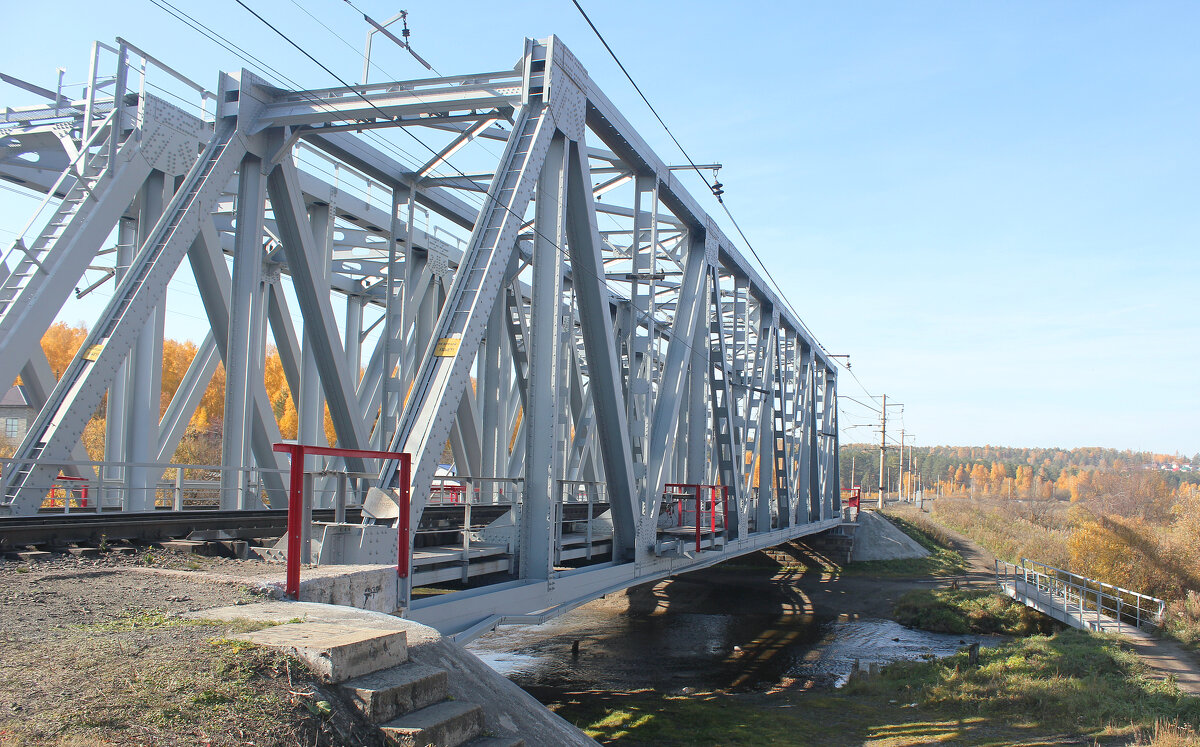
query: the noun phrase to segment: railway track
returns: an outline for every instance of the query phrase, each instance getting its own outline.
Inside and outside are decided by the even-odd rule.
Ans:
[[[195,532],[223,532],[227,538],[244,538],[278,536],[285,532],[288,511],[280,509],[230,511],[205,510],[135,513],[103,513],[45,514],[23,517],[7,517],[0,520],[0,552],[31,546],[65,547],[73,544],[98,543],[102,540],[152,541],[185,537]],[[333,521],[333,509],[318,509],[313,511],[315,521]],[[358,522],[361,518],[359,510],[347,510],[347,521]]]
[[[210,509],[135,513],[45,513],[32,516],[0,518],[0,554],[28,547],[64,548],[73,545],[120,541],[148,542],[189,537],[203,539],[249,539],[281,536],[287,527],[287,510],[273,509],[227,511]],[[438,543],[461,530],[464,517],[462,506],[432,506],[426,508],[416,532],[431,537],[418,537],[415,544]],[[473,509],[473,525],[488,524],[510,510],[509,504],[497,505],[476,505]],[[583,520],[589,510],[586,505],[567,505],[564,510],[564,521]],[[312,514],[315,521],[329,522],[334,520],[334,509],[315,509]],[[345,519],[351,523],[361,522],[361,509],[349,508]],[[608,508],[606,503],[592,505],[591,515],[598,515]]]

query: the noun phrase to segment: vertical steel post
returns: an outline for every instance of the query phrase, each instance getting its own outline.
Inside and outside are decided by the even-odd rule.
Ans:
[[[562,359],[560,315],[563,296],[562,249],[565,231],[566,185],[566,139],[559,133],[551,142],[537,186],[534,225],[531,303],[530,307],[529,378],[525,422],[526,449],[525,496],[519,520],[520,577],[531,579],[551,579],[554,557],[555,534],[562,527],[554,522],[556,476],[560,473],[561,453],[558,448],[561,416],[559,411]]]
[[[412,583],[410,577],[410,568],[412,549],[410,525],[411,473],[411,455],[405,453],[399,455],[398,476],[399,486],[399,514],[397,523],[398,545],[397,576],[401,581],[403,593],[403,607],[411,608],[411,597]]]
[[[345,472],[338,473],[336,488],[334,510],[335,508],[335,523],[345,523],[346,519],[347,493],[349,479]]]
[[[120,435],[124,440],[123,455],[131,464],[126,467],[124,477],[130,497],[130,510],[139,511],[154,510],[156,501],[154,487],[162,470],[147,466],[156,460],[162,386],[162,350],[165,325],[166,300],[162,299],[155,307],[126,360],[128,387],[124,401],[123,431]],[[138,219],[137,244],[139,250],[159,220],[169,199],[172,180],[168,180],[163,172],[154,170],[146,180],[142,189]]]
[[[127,84],[127,64],[128,50],[123,40],[119,45],[115,80],[114,85],[114,112],[108,141],[109,154],[108,163],[113,166],[116,162],[116,155],[124,126],[124,101]]]
[[[469,562],[470,542],[470,532],[472,519],[471,514],[472,513],[470,495],[464,493],[464,527],[462,539],[462,547],[464,563]]]
[[[232,288],[228,320],[228,337],[226,361],[225,417],[222,438],[222,464],[230,469],[222,471],[221,508],[228,510],[247,507],[247,470],[250,465],[250,444],[253,418],[258,416],[253,404],[252,387],[261,386],[262,368],[254,365],[262,358],[258,350],[262,342],[263,290],[262,275],[263,255],[262,238],[265,190],[261,159],[253,155],[243,157],[239,170]]]
[[[313,343],[309,339],[309,332],[306,328],[302,337],[300,389],[297,410],[298,422],[298,441],[303,444],[320,445],[326,442],[324,430],[324,397]],[[327,284],[331,270],[331,257],[333,230],[333,205],[315,205],[309,208],[309,220],[314,238],[312,263],[315,269],[319,269],[321,280]]]
[[[96,80],[98,71],[99,53],[99,42],[93,40],[90,58],[85,107],[81,135],[81,141],[85,143],[89,142],[92,132],[92,119],[95,106]]]
[[[302,503],[301,550],[301,561],[307,565],[313,562],[311,551],[312,529],[312,512],[314,497],[314,476],[306,471],[303,477]]]
[[[880,460],[879,477],[878,508],[882,510],[884,507],[884,477],[886,445],[886,420],[887,396],[882,394],[881,419]]]
[[[304,459],[304,447],[293,445],[283,445],[283,449],[276,445],[276,450],[286,451],[290,456],[289,477],[289,490],[286,571],[286,594],[294,600],[299,601],[301,536],[302,531]]]

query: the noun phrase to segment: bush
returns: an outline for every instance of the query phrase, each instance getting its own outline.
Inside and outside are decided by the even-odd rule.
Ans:
[[[957,634],[976,633],[986,634],[995,633],[1018,636],[1027,636],[1039,633],[1051,633],[1059,626],[1049,618],[998,593],[989,591],[948,589],[944,590],[916,590],[903,595],[894,606],[894,618],[903,625],[931,631]]]
[[[1067,543],[1070,533],[1057,514],[1061,512],[1061,506],[1039,506],[1036,512],[1027,511],[1025,506],[1005,501],[981,501],[959,498],[940,498],[932,503],[931,513],[932,519],[967,535],[1001,559],[1017,563],[1022,558],[1029,558],[1064,568],[1070,559]]]
[[[1195,650],[1200,648],[1200,594],[1192,591],[1184,598],[1168,604],[1164,614],[1164,627],[1168,634],[1180,641],[1188,648]]]

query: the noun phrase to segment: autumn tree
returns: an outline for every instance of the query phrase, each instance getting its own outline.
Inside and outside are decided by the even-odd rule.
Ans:
[[[988,481],[994,491],[999,492],[1003,492],[1005,485],[1005,479],[1008,477],[1006,465],[1002,462],[996,461],[992,463],[988,478]]]
[[[977,463],[971,468],[970,477],[971,487],[972,491],[987,492],[988,488],[989,472],[988,468],[981,463]]]

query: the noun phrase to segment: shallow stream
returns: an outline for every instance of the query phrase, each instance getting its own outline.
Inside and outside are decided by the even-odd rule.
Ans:
[[[857,660],[864,669],[868,664],[947,656],[976,641],[987,647],[1002,640],[994,636],[946,635],[905,628],[891,620],[872,618],[821,620],[815,614],[795,612],[794,589],[780,588],[754,589],[757,604],[738,603],[745,591],[733,585],[720,593],[710,593],[677,608],[644,605],[616,597],[587,605],[543,625],[507,628],[491,633],[470,644],[467,648],[518,685],[538,695],[589,690],[615,692],[652,689],[666,694],[719,689],[738,691],[767,688],[787,679],[820,687],[844,685]],[[786,595],[771,613],[760,612],[763,593]]]

